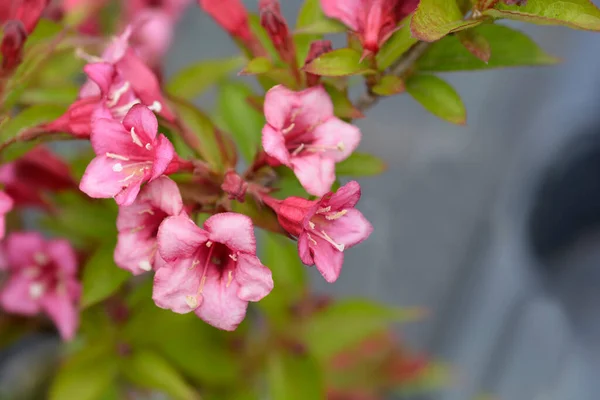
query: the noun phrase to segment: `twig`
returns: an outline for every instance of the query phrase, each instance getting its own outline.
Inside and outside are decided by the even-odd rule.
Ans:
[[[394,75],[400,77],[406,73],[413,65],[425,52],[430,47],[431,43],[420,41],[409,49],[409,50],[388,69],[388,74]],[[361,111],[365,111],[374,105],[378,101],[380,96],[368,90],[358,98],[354,107]]]

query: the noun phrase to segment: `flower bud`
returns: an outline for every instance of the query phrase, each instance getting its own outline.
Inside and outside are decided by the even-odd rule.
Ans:
[[[260,0],[259,5],[261,24],[267,32],[275,48],[284,62],[293,65],[295,64],[295,48],[294,43],[290,34],[286,20],[281,13],[279,1],[277,0]]]
[[[9,20],[4,26],[4,35],[0,47],[0,52],[2,55],[2,69],[5,73],[12,71],[22,62],[23,48],[27,37],[27,33],[22,22],[18,20]]]
[[[323,54],[332,51],[332,46],[331,41],[327,40],[318,40],[312,42],[307,56],[305,62],[305,66]],[[321,76],[309,73],[306,73],[306,78],[308,86],[315,86],[319,84]]]
[[[248,183],[241,178],[235,171],[231,170],[225,174],[224,182],[221,186],[222,190],[227,193],[230,200],[236,200],[240,202],[244,202],[246,192],[248,187]]]

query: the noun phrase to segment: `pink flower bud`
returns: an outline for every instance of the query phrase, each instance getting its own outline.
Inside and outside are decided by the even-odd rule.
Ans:
[[[310,46],[308,54],[305,61],[305,66],[311,62],[323,54],[332,51],[332,45],[331,41],[327,40],[318,40],[312,42]],[[306,78],[308,86],[315,86],[319,84],[321,76],[309,73],[306,73]]]
[[[248,187],[248,183],[241,178],[235,171],[231,170],[225,174],[223,185],[221,185],[221,189],[228,194],[228,198],[231,200],[236,200],[240,202],[244,202],[246,192]]]
[[[21,62],[22,60],[23,47],[27,37],[27,33],[22,22],[18,20],[9,20],[4,26],[4,35],[0,47],[0,52],[2,55],[2,71],[7,72],[13,71]]]
[[[261,24],[265,29],[269,36],[275,48],[280,55],[281,59],[287,63],[293,65],[295,64],[295,46],[289,31],[287,23],[285,19],[281,13],[279,1],[277,0],[260,0],[259,5]]]

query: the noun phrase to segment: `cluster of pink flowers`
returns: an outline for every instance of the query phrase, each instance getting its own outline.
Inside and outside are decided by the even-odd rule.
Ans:
[[[112,41],[100,57],[81,54],[89,63],[83,68],[89,79],[82,87],[78,98],[63,116],[44,126],[48,131],[66,131],[77,137],[89,138],[96,156],[87,167],[79,185],[80,190],[93,198],[114,198],[119,207],[117,222],[118,240],[114,254],[115,264],[133,274],[154,273],[153,298],[157,306],[179,313],[193,312],[209,324],[224,330],[234,330],[245,317],[248,302],[260,300],[271,292],[274,285],[270,270],[258,259],[252,219],[247,216],[227,211],[215,213],[200,227],[190,218],[177,183],[166,176],[177,172],[194,170],[194,162],[180,159],[168,138],[160,133],[157,116],[176,125],[179,121],[166,102],[156,76],[151,67],[153,56],[162,52],[165,38],[159,36],[157,44],[148,39],[155,30],[162,31],[164,17],[172,23],[185,4],[185,0],[156,2],[137,0],[129,2],[131,19],[148,19],[146,28],[128,27]],[[293,197],[278,201],[233,171],[224,174],[221,188],[231,200],[244,201],[247,195],[266,205],[264,212],[274,211],[282,228],[298,242],[299,257],[305,265],[314,265],[328,282],[334,282],[340,276],[345,250],[365,240],[373,230],[372,226],[355,207],[361,196],[359,183],[352,181],[332,192],[336,180],[335,165],[350,156],[360,143],[361,134],[358,128],[335,117],[331,99],[316,77],[306,76],[308,89],[294,91],[281,85],[267,91],[264,103],[265,125],[262,131],[263,158],[272,166],[285,166],[292,169],[305,190],[316,199]],[[29,315],[43,309],[50,315],[65,338],[71,338],[77,323],[76,306],[80,291],[76,279],[76,258],[70,246],[64,241],[46,241],[37,234],[14,234],[3,243],[10,278],[0,294],[0,304],[8,311]],[[406,7],[395,1],[352,1],[349,8],[339,2],[322,0],[325,13],[339,18],[360,35],[366,50],[374,52],[393,30],[392,26],[406,11]],[[200,5],[220,24],[255,55],[264,55],[264,50],[249,28],[247,12],[237,0],[199,0]],[[276,0],[260,0],[261,21],[282,59],[297,69],[293,42]],[[309,60],[332,49],[329,41],[317,41],[311,46]],[[0,192],[0,215],[12,208],[12,199]],[[6,189],[18,191],[5,180]]]

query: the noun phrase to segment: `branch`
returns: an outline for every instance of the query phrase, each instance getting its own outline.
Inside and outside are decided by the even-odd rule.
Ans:
[[[425,52],[430,47],[431,43],[420,41],[412,47],[388,69],[388,73],[400,77],[406,73],[413,65]],[[372,92],[369,89],[359,97],[355,104],[356,108],[361,111],[365,111],[374,105],[378,101],[380,96]]]

